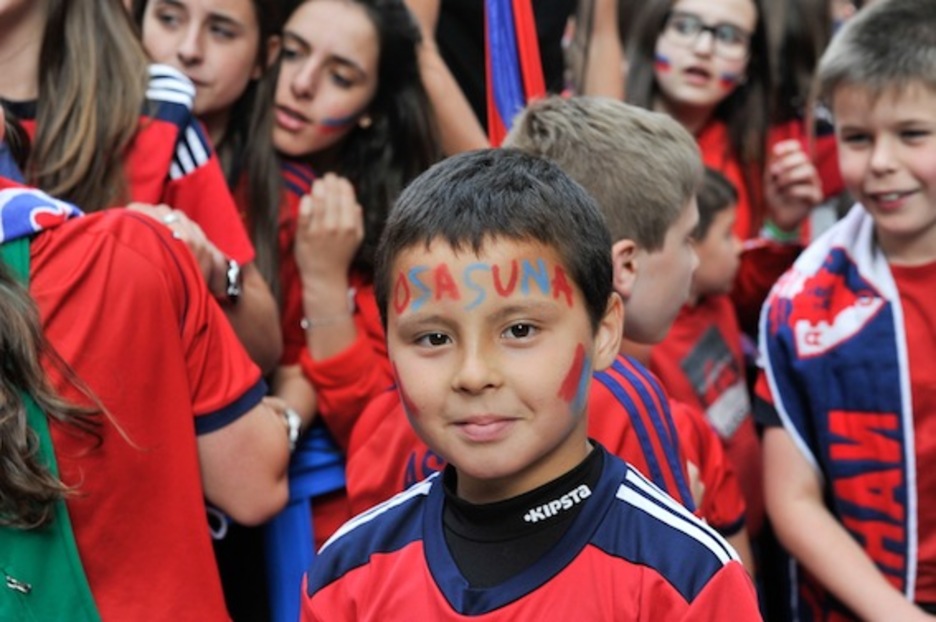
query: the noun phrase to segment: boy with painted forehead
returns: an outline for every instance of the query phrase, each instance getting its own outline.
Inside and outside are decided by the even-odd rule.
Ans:
[[[716,533],[622,461],[588,438],[586,412],[591,375],[614,361],[622,334],[622,302],[612,288],[609,233],[593,200],[553,163],[511,149],[477,151],[449,158],[417,178],[401,196],[388,221],[378,254],[375,290],[387,327],[388,349],[407,416],[422,440],[449,463],[446,469],[350,521],[322,548],[306,579],[303,610],[304,620],[477,620],[759,619],[754,591],[732,549]],[[560,520],[532,520],[543,514]]]
[[[791,620],[931,620],[936,609],[936,399],[936,306],[932,303],[936,284],[936,4],[931,0],[884,0],[862,10],[838,33],[821,59],[818,72],[821,94],[833,112],[840,167],[845,184],[859,204],[823,236],[814,242],[775,287],[762,314],[760,340],[766,370],[759,383],[759,418],[769,427],[764,434],[765,489],[767,509],[779,538],[798,562],[794,575],[798,592],[789,599],[796,609]]]

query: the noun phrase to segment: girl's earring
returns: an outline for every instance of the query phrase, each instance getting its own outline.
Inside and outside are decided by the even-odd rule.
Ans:
[[[361,129],[365,129],[369,128],[372,124],[372,118],[368,115],[364,115],[358,120],[358,125]]]

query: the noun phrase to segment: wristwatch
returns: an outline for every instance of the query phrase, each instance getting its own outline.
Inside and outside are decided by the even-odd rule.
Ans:
[[[290,408],[288,408],[284,411],[283,416],[287,429],[290,453],[292,453],[295,449],[300,436],[301,424],[302,423],[300,415],[294,410]]]
[[[235,259],[228,259],[225,273],[226,277],[226,282],[225,293],[229,304],[234,305],[239,301],[243,291],[243,277],[240,264]]]

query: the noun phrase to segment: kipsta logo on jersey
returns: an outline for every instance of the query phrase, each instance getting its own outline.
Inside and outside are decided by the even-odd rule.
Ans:
[[[820,355],[845,342],[856,334],[886,306],[886,302],[877,290],[860,275],[854,263],[843,249],[834,249],[816,273],[810,276],[794,274],[786,279],[781,286],[780,296],[786,298],[796,297],[795,305],[777,305],[786,316],[781,323],[774,323],[779,317],[772,318],[773,326],[778,328],[785,324],[792,330],[799,358],[805,358]]]
[[[583,484],[573,490],[560,497],[540,506],[530,509],[523,517],[526,522],[535,523],[555,516],[562,511],[571,509],[572,507],[590,497],[592,493],[590,489],[587,485]]]

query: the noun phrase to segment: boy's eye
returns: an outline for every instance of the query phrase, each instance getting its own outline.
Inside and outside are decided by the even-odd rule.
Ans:
[[[536,333],[536,327],[527,323],[517,323],[509,327],[504,331],[503,336],[509,339],[523,339],[528,338]]]
[[[870,141],[870,135],[865,133],[856,133],[848,133],[841,136],[842,141],[848,144],[855,145],[859,145]]]
[[[428,347],[438,347],[450,343],[450,340],[448,336],[442,333],[429,333],[421,336],[416,341],[417,345]]]
[[[901,138],[910,141],[919,140],[926,137],[930,135],[930,133],[928,130],[920,129],[908,129],[901,132]]]

